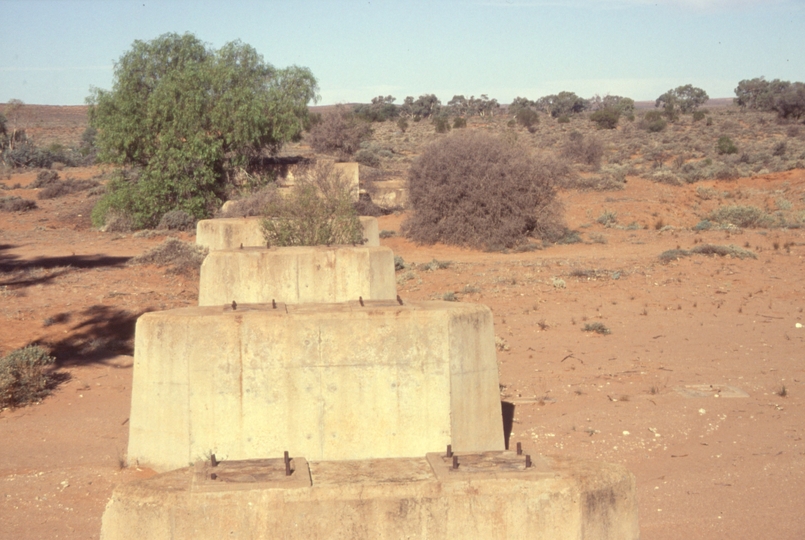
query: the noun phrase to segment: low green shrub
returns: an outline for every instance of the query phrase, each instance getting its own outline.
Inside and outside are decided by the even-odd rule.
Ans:
[[[659,111],[648,111],[643,116],[640,123],[640,127],[650,132],[654,133],[663,131],[667,126],[667,122]]]
[[[592,113],[589,117],[592,122],[596,123],[599,129],[616,129],[620,116],[620,111],[613,108],[603,108]]]
[[[522,107],[517,109],[514,120],[518,124],[525,128],[529,128],[538,124],[539,122],[539,114],[532,109],[526,107]]]
[[[445,116],[439,116],[433,117],[433,124],[435,128],[436,133],[445,133],[449,132],[451,128],[450,125],[449,118]]]
[[[707,220],[724,225],[728,224],[743,228],[765,228],[774,225],[774,218],[759,208],[754,206],[731,205],[718,207],[709,214]]]
[[[738,152],[738,148],[737,147],[729,136],[723,135],[718,140],[716,146],[717,153],[721,155],[728,154],[734,154]]]

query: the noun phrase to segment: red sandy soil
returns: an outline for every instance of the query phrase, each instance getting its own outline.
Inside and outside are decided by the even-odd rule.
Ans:
[[[403,299],[439,299],[451,291],[460,301],[484,303],[494,311],[503,399],[516,405],[510,443],[522,442],[526,451],[622,463],[637,477],[642,539],[665,540],[684,538],[805,539],[805,327],[803,274],[804,230],[691,231],[702,215],[720,201],[697,199],[696,186],[711,187],[760,208],[783,196],[801,210],[805,188],[805,170],[750,179],[673,187],[630,178],[625,191],[602,193],[563,193],[568,225],[581,231],[585,242],[523,253],[490,253],[444,246],[418,246],[397,235],[382,241],[410,266],[397,274]],[[124,467],[130,402],[133,323],[142,312],[195,304],[198,292],[198,275],[173,275],[163,268],[124,265],[126,260],[161,242],[164,237],[143,238],[91,230],[86,194],[38,202],[39,209],[19,214],[0,213],[0,349],[3,353],[38,340],[54,348],[64,382],[42,403],[0,414],[0,538],[99,538],[101,514],[115,485],[153,472]],[[758,254],[755,260],[694,255],[663,265],[657,255],[672,248],[688,249],[700,243],[741,246]],[[606,210],[616,212],[619,226],[635,222],[647,229],[606,228],[595,221]],[[379,218],[381,230],[398,231],[403,215]],[[600,322],[612,331],[608,336],[581,331],[585,324]],[[691,385],[704,385],[703,397],[687,397],[680,391]],[[96,169],[66,169],[61,176],[91,177]],[[35,172],[1,180],[6,185],[33,181]],[[423,265],[434,259],[452,262],[447,268],[428,270]],[[35,199],[34,189],[0,192]]]

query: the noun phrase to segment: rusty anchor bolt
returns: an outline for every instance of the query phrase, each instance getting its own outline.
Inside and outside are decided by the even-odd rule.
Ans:
[[[216,458],[215,454],[211,454],[210,461],[211,466],[213,467],[217,467],[219,463],[219,462]]]
[[[526,455],[525,458],[525,466],[526,468],[530,468],[532,465],[531,457],[530,455]]]
[[[243,243],[240,244],[240,249],[243,249]]]
[[[291,475],[291,470],[289,453],[288,451],[284,451],[284,455],[285,473],[286,477]]]
[[[396,298],[399,305],[403,305],[403,301],[399,294]]]
[[[233,300],[231,306],[233,311],[237,309],[237,305],[236,301]]]
[[[453,453],[452,460],[452,469],[457,470],[459,466],[458,456],[454,454]]]
[[[364,305],[364,300],[363,302],[362,296],[359,296],[359,302],[361,307],[365,306]]]
[[[521,442],[517,442],[516,449],[516,451],[517,455],[522,455],[522,446]]]
[[[276,300],[272,299],[272,308],[275,309],[277,308]]]
[[[446,452],[446,457],[450,458],[451,457],[453,456],[452,447],[451,445],[447,445]]]
[[[211,480],[216,480],[217,478],[217,474],[212,472],[210,476]]]

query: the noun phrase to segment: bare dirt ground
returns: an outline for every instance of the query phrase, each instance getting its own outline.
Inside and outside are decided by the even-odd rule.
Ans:
[[[702,213],[726,197],[762,207],[782,195],[800,207],[805,190],[805,170],[746,179],[673,187],[630,178],[625,191],[602,193],[563,192],[569,226],[580,231],[584,242],[525,253],[489,253],[443,246],[417,246],[396,235],[382,241],[409,265],[398,273],[400,295],[406,299],[440,299],[450,292],[459,301],[488,304],[495,316],[502,398],[515,406],[510,445],[521,442],[530,453],[557,454],[622,463],[637,477],[642,539],[667,540],[682,538],[805,539],[805,329],[795,325],[805,323],[805,230],[692,231]],[[0,213],[0,353],[37,341],[52,346],[64,381],[41,404],[0,412],[0,538],[98,538],[103,508],[116,484],[153,473],[124,467],[130,398],[133,324],[142,312],[196,304],[198,275],[175,275],[163,268],[125,265],[128,259],[163,241],[163,236],[147,238],[91,230],[86,194],[38,202],[39,209],[19,214]],[[741,246],[757,254],[756,260],[695,255],[663,264],[657,256],[668,249],[688,249],[703,243]],[[380,217],[380,230],[398,231],[403,215]],[[1,180],[6,185],[26,185],[36,177],[33,172]],[[98,173],[96,169],[67,169],[61,174],[83,179]],[[605,227],[596,221],[606,211],[617,214],[615,227]],[[712,188],[722,199],[705,200],[697,195],[696,187]],[[600,322],[612,332],[606,336],[581,329]],[[16,189],[1,193],[36,199],[34,190]],[[435,259],[451,262],[446,268],[426,264]]]

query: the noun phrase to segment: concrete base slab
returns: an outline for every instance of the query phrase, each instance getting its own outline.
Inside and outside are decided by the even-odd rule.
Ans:
[[[495,461],[511,464],[523,459],[512,452],[498,452],[496,456],[459,456],[460,461],[488,464],[483,467],[450,470],[437,475],[430,460],[419,458],[309,463],[309,467],[297,466],[293,473],[303,478],[295,482],[279,480],[273,484],[242,482],[239,490],[232,483],[214,479],[207,468],[200,479],[196,469],[182,469],[116,487],[103,515],[101,536],[103,540],[146,538],[153,540],[283,539],[330,540],[425,539],[433,540],[452,539],[637,540],[639,535],[634,477],[623,466],[555,457],[536,457],[533,467],[506,470],[501,478],[493,468]],[[278,464],[273,474],[285,479],[283,468]]]
[[[249,248],[211,251],[204,260],[200,271],[199,302],[201,306],[230,304],[234,300],[238,303],[268,303],[272,301],[290,303],[316,302],[321,303],[343,302],[362,298],[366,300],[395,300],[397,295],[393,252],[388,247],[312,246],[313,247]]]
[[[242,247],[266,247],[266,242],[261,227],[262,217],[246,217],[242,218],[223,218],[204,220],[199,221],[197,225],[196,238],[197,245],[207,248],[211,251],[223,249],[233,249]],[[359,218],[364,231],[363,235],[366,240],[363,246],[379,246],[379,232],[377,218],[363,216]]]
[[[423,456],[428,450],[452,444],[456,451],[504,450],[498,371],[491,311],[485,306],[453,302],[366,301],[335,304],[246,304],[185,308],[144,314],[136,324],[128,462],[164,471],[186,466],[213,454],[228,460],[280,455],[284,450],[316,460],[333,460]]]

